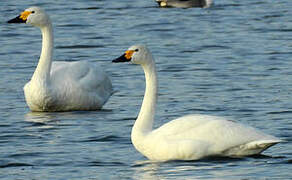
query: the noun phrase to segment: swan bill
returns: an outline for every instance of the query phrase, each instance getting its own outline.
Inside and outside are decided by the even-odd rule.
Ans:
[[[131,56],[128,56],[127,53],[124,53],[124,54],[116,59],[112,60],[113,63],[119,63],[126,62],[130,62],[131,60]]]
[[[26,18],[25,20],[21,18],[20,19],[21,15],[20,15],[6,22],[9,23],[26,23]]]
[[[9,23],[26,23],[28,16],[32,13],[33,13],[35,12],[25,11],[23,12],[18,16],[17,17],[12,19],[6,22]]]

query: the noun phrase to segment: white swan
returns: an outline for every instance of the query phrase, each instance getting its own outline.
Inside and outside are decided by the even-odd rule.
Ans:
[[[112,61],[115,62],[126,62],[130,61],[135,64],[140,64],[144,70],[146,81],[146,89],[141,109],[137,119],[132,129],[131,138],[133,144],[137,150],[151,160],[157,161],[180,160],[195,160],[210,156],[222,156],[239,157],[252,155],[260,153],[274,144],[281,142],[281,140],[273,136],[265,134],[251,127],[230,121],[220,117],[195,114],[184,116],[169,122],[154,130],[152,129],[154,118],[157,95],[157,79],[155,63],[149,50],[145,46],[137,45],[131,47],[120,57]]]
[[[160,7],[171,7],[184,8],[197,7],[206,8],[210,7],[213,3],[213,0],[156,0]]]
[[[53,50],[53,30],[51,21],[49,17],[45,12],[45,11],[38,7],[30,7],[23,12],[17,17],[7,22],[10,23],[23,23],[30,24],[33,26],[39,27],[42,33],[42,49],[39,61],[36,69],[31,79],[24,87],[24,92],[26,101],[31,111],[60,111],[83,110],[96,110],[101,108],[112,94],[112,86],[111,81],[103,70],[86,61],[71,62],[57,61],[52,62]]]

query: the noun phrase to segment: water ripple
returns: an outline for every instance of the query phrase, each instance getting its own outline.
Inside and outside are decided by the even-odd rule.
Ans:
[[[101,167],[106,166],[104,167],[108,166],[110,167],[119,166],[128,166],[124,163],[120,162],[111,162],[97,161],[91,161],[93,162],[89,162],[88,166],[103,166]]]
[[[292,111],[286,110],[282,110],[284,111],[277,111],[269,112],[266,114],[291,114],[292,112]]]
[[[23,152],[25,153],[22,153],[12,154],[7,157],[13,158],[24,157],[35,157],[39,156],[43,154],[42,152]]]
[[[72,142],[120,142],[118,143],[125,141],[125,139],[124,138],[112,135],[106,135],[108,136],[97,137],[97,136],[86,138],[88,139],[83,140],[71,141]]]
[[[6,164],[0,164],[0,168],[5,168],[16,167],[31,166],[35,166],[33,164],[23,163],[8,163]]]
[[[72,10],[92,10],[103,9],[100,7],[87,7],[83,8],[72,8]]]
[[[69,45],[67,46],[56,46],[57,49],[80,49],[95,48],[102,48],[106,46],[100,45]]]

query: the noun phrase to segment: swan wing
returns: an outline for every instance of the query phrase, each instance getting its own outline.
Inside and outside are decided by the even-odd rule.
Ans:
[[[97,88],[102,85],[109,84],[111,84],[109,79],[105,72],[100,68],[93,64],[89,63],[86,61],[67,62],[61,61],[56,61],[52,63],[51,78],[54,81],[68,81],[65,83],[71,83],[77,85],[78,85],[85,90],[89,91],[93,91]],[[110,89],[113,87],[109,86],[111,87],[106,87]]]
[[[175,144],[176,141],[179,145],[177,146],[186,146],[187,144],[191,147],[195,147],[198,149],[204,148],[206,155],[211,154],[215,154],[233,156],[241,156],[249,154],[257,154],[261,152],[271,146],[282,141],[277,138],[273,136],[264,133],[252,127],[248,126],[228,120],[224,118],[214,116],[202,115],[189,115],[174,120],[164,125],[157,129],[152,132],[152,136],[157,137],[163,137],[165,141],[170,142],[169,144]]]
[[[51,78],[52,88],[58,98],[62,98],[64,102],[70,102],[70,104],[81,106],[81,104],[84,104],[84,108],[86,106],[90,107],[84,109],[90,109],[98,104],[98,106],[102,106],[108,99],[113,93],[111,81],[104,71],[100,68],[95,65],[85,61],[66,62],[64,61],[55,61],[52,63],[51,74]]]

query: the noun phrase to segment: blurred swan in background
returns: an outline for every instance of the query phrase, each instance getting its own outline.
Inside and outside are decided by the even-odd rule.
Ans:
[[[266,134],[255,129],[255,128],[214,116],[195,114],[184,116],[169,122],[156,129],[153,130],[153,126],[158,87],[156,69],[154,60],[150,52],[145,46],[136,45],[131,47],[120,57],[114,60],[115,63],[122,62],[131,62],[135,64],[140,64],[144,70],[146,82],[146,89],[141,109],[132,129],[131,138],[133,144],[138,151],[151,160],[158,161],[181,160],[195,160],[211,156],[217,156],[240,157],[258,154],[270,147],[282,141],[271,135]]]
[[[185,8],[196,7],[207,8],[211,6],[213,2],[213,0],[156,0],[160,7],[170,7]]]
[[[49,17],[45,12],[45,11],[38,7],[30,7],[23,12],[17,17],[7,22],[10,23],[25,23],[40,28],[42,35],[42,49],[39,61],[35,71],[31,79],[24,87],[24,92],[26,101],[31,111],[61,111],[84,110],[97,110],[102,108],[112,94],[112,84],[110,79],[102,69],[93,64],[86,61],[67,62],[63,61],[56,61],[52,62],[53,50],[54,45],[53,40],[53,30],[51,21]]]

